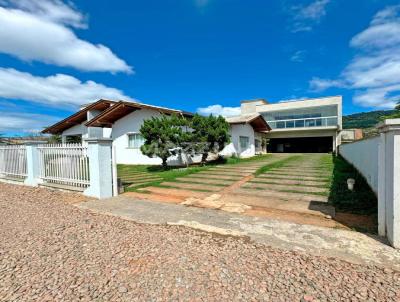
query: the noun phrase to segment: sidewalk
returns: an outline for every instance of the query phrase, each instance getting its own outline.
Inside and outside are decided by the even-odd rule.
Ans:
[[[122,195],[111,199],[101,200],[94,200],[77,204],[78,207],[91,210],[96,212],[120,217],[140,223],[180,225],[200,230],[226,235],[249,237],[253,241],[282,249],[300,251],[315,255],[320,255],[339,258],[353,263],[370,264],[400,270],[400,251],[394,249],[386,244],[384,239],[376,236],[351,231],[290,223],[276,220],[247,216],[220,211],[173,204],[161,203],[150,201],[138,200]]]

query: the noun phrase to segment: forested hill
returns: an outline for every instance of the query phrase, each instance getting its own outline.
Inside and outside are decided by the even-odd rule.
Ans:
[[[374,127],[380,120],[378,119],[382,116],[387,115],[394,113],[394,110],[377,110],[379,111],[375,111],[359,113],[343,116],[343,127],[344,129],[355,128],[365,128]]]

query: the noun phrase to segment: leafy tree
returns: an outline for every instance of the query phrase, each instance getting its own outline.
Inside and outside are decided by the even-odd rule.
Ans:
[[[394,109],[392,113],[388,115],[383,116],[381,119],[382,121],[386,119],[391,119],[400,118],[400,101],[398,101],[397,104]]]
[[[185,128],[187,125],[186,119],[174,115],[170,116],[163,115],[160,117],[153,117],[145,121],[139,130],[145,141],[141,148],[142,153],[150,157],[160,157],[162,160],[162,165],[165,169],[167,166],[167,159],[172,155],[176,154],[176,149],[181,147],[184,140],[189,138],[185,132]]]
[[[52,135],[48,138],[48,143],[53,144],[57,144],[62,142],[62,139],[60,135],[56,134]]]
[[[229,125],[223,117],[221,116],[216,117],[212,115],[205,117],[197,114],[191,119],[190,126],[193,130],[191,139],[194,144],[198,146],[198,149],[201,149],[202,157],[202,163],[204,164],[210,152],[216,153],[220,151],[224,148],[226,143],[230,142],[229,133]]]

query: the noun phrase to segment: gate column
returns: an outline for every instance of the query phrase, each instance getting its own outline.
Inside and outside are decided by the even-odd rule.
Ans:
[[[89,168],[90,180],[90,184],[88,188],[84,191],[84,195],[85,195],[101,199],[108,198],[113,196],[113,188],[112,165],[112,139],[104,138],[88,138],[84,140],[88,145]]]
[[[47,142],[35,141],[30,141],[32,142],[27,142],[25,143],[26,147],[26,158],[27,172],[27,176],[24,182],[24,184],[31,186],[37,186],[40,182],[39,174],[40,172],[39,153],[37,147],[42,144],[44,144]]]
[[[379,148],[379,175],[378,184],[379,188],[378,197],[378,229],[380,235],[386,235],[390,243],[396,248],[400,248],[400,119],[388,119],[377,126],[381,134],[381,142]]]

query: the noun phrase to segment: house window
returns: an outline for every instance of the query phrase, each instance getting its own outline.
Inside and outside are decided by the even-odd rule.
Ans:
[[[259,139],[255,139],[255,148],[260,148],[261,146],[261,141]]]
[[[241,150],[247,149],[249,146],[249,137],[245,136],[239,136],[239,138],[240,146]]]
[[[135,148],[137,149],[141,147],[144,143],[144,139],[141,135],[137,133],[132,133],[134,134],[128,134],[128,147],[131,148]]]

